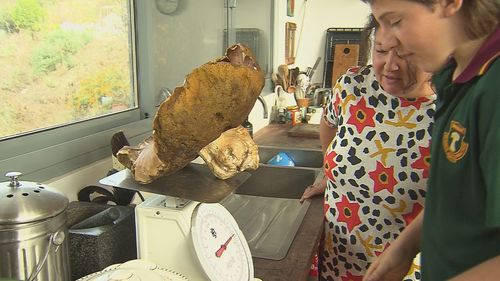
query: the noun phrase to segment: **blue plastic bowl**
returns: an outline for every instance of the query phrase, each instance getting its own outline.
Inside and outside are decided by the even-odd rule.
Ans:
[[[272,157],[267,163],[267,164],[279,166],[289,166],[294,167],[295,165],[294,161],[293,161],[287,153],[283,152],[279,152],[279,153]]]

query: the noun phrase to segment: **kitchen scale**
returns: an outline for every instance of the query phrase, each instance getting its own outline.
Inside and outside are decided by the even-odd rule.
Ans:
[[[155,193],[135,208],[137,250],[138,258],[148,260],[168,269],[175,271],[185,276],[191,281],[249,281],[260,280],[255,278],[252,258],[247,242],[233,216],[219,202],[230,194],[249,177],[250,173],[242,172],[227,180],[220,180],[214,177],[206,165],[191,163],[180,171],[164,177],[145,185],[137,183],[128,169],[122,170],[101,180],[101,184],[139,191]]]

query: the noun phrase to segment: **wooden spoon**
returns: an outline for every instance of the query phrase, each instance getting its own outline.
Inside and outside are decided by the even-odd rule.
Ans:
[[[287,65],[280,65],[278,68],[278,76],[281,77],[282,81],[283,81],[283,85],[282,85],[284,89],[288,89],[289,85],[289,70]]]

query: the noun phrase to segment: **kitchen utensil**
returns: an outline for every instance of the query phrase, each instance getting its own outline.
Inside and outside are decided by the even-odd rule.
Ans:
[[[275,93],[277,94],[277,105],[278,109],[281,108],[285,108],[289,106],[292,106],[297,105],[295,98],[293,93],[290,93],[284,90],[281,86],[277,86],[275,89]]]
[[[11,181],[0,183],[0,211],[2,215],[0,219],[0,278],[13,278],[17,280],[38,281],[51,281],[56,280],[67,281],[71,280],[69,260],[66,219],[66,211],[68,204],[68,198],[61,193],[45,185],[33,182],[19,181],[20,172],[12,172],[5,174]]]
[[[220,203],[203,203],[160,195],[153,195],[136,207],[136,229],[138,257],[142,259],[146,259],[156,263],[160,266],[171,269],[184,275],[190,280],[195,281],[209,280],[216,281],[249,281],[254,280],[253,265],[252,257],[246,240],[233,217]]]
[[[347,28],[328,28],[326,31],[326,36],[324,52],[324,60],[323,67],[324,65],[322,80],[322,87],[329,88],[334,87],[336,81],[332,81],[334,63],[335,49],[336,44],[358,44],[363,45],[362,43],[363,41],[362,36],[364,28],[345,27]],[[357,59],[361,62],[366,60],[363,55]],[[360,53],[365,53],[367,52],[360,51]]]
[[[278,68],[278,76],[281,80],[283,89],[288,89],[289,85],[290,87],[289,80],[289,70],[287,65],[279,65]]]
[[[296,67],[289,70],[289,77],[290,81],[289,86],[293,86],[297,87],[298,82],[297,80],[299,73],[300,75],[300,71],[299,67]]]
[[[336,44],[334,50],[333,70],[332,77],[332,87],[338,78],[346,72],[348,68],[354,66],[358,65],[359,51],[359,44]]]
[[[314,92],[313,98],[314,102],[313,106],[317,106],[321,107],[325,106],[328,96],[332,94],[332,92],[331,88],[317,88]]]
[[[309,105],[309,99],[307,98],[296,98],[297,104],[299,107],[300,108],[307,108]]]
[[[272,78],[272,82],[277,86],[278,85],[284,86],[282,84],[281,77],[280,79],[276,73],[272,73],[271,80]]]
[[[162,268],[149,261],[141,259],[134,260],[131,260],[124,263],[111,265],[100,271],[78,279],[77,281],[98,281],[121,280],[136,280],[159,281],[188,281],[188,279],[182,275],[169,269]]]
[[[296,87],[295,96],[297,99],[301,98],[305,98],[306,92],[307,92],[307,88],[310,86],[310,82],[309,78],[306,74],[302,73],[297,76],[297,82]]]
[[[315,63],[312,68],[309,72],[308,74],[307,74],[310,79],[311,81],[312,79],[312,78],[314,74],[314,73],[318,66],[321,60],[321,57],[318,57],[315,62]]]
[[[307,67],[305,73],[305,75],[309,76],[312,70],[312,67]]]

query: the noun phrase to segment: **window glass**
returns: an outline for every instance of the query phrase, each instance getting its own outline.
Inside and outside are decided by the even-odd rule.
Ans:
[[[0,0],[0,75],[0,139],[72,123],[137,108],[137,98],[135,89],[134,50],[131,38],[133,24],[130,0]]]

